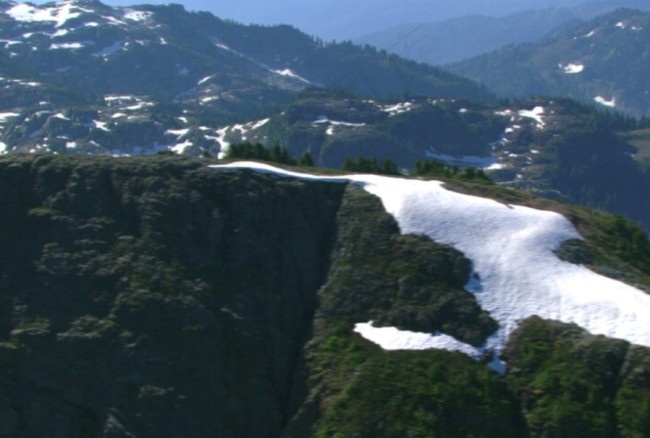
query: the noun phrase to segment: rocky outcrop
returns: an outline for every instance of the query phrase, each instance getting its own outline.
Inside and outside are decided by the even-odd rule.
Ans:
[[[509,385],[520,401],[522,410],[526,418],[530,435],[549,437],[645,437],[650,429],[650,389],[650,349],[631,345],[628,342],[592,335],[577,326],[530,317],[512,335],[504,356],[510,367],[507,379]]]

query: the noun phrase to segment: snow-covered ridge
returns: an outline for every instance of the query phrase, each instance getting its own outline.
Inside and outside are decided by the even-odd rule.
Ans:
[[[460,351],[478,358],[489,348],[498,353],[503,350],[509,336],[521,321],[531,315],[577,324],[592,333],[623,339],[636,344],[650,346],[650,296],[626,284],[599,275],[585,268],[558,259],[554,252],[565,240],[581,238],[571,223],[560,214],[525,207],[502,204],[493,200],[453,192],[445,189],[441,182],[416,180],[372,175],[352,175],[337,177],[317,176],[292,172],[253,162],[239,162],[214,168],[245,168],[303,179],[354,183],[380,198],[387,212],[395,217],[403,234],[425,234],[434,241],[450,245],[462,252],[472,261],[475,275],[465,289],[475,294],[478,302],[501,326],[482,348],[475,348],[444,334],[423,334],[376,327],[362,320],[355,329],[363,336],[387,349],[440,348]]]
[[[90,10],[82,8],[70,1],[65,1],[46,7],[40,7],[24,3],[15,4],[5,12],[16,21],[29,22],[55,22],[57,28],[63,26],[67,21],[78,17],[84,12],[93,12]]]

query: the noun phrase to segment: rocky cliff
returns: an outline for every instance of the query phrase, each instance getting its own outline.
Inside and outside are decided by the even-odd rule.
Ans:
[[[650,354],[647,349],[587,334],[574,327],[533,318],[516,332],[506,354],[510,369],[504,377],[462,354],[443,351],[386,352],[353,332],[354,323],[371,320],[409,330],[450,333],[472,345],[481,345],[497,324],[465,289],[472,265],[459,251],[421,236],[403,235],[376,197],[343,182],[304,181],[241,170],[215,171],[199,161],[178,157],[127,158],[123,159],[15,155],[0,162],[0,436],[16,437],[137,436],[255,437],[306,436],[647,436],[650,408]]]

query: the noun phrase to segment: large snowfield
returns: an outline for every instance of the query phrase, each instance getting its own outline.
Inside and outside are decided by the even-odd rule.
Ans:
[[[650,347],[650,296],[640,290],[597,274],[582,266],[562,261],[554,253],[563,241],[581,238],[571,223],[560,214],[519,206],[503,204],[493,200],[453,192],[444,188],[441,182],[369,175],[350,175],[339,177],[319,176],[297,173],[254,162],[238,162],[214,168],[244,168],[302,179],[347,182],[355,184],[380,198],[386,211],[394,216],[403,234],[424,234],[437,242],[450,245],[462,252],[473,262],[474,276],[465,289],[475,294],[478,303],[499,323],[500,328],[482,348],[475,348],[442,333],[426,334],[374,327],[371,322],[359,321],[355,330],[364,337],[388,350],[439,348],[464,352],[473,357],[479,357],[489,349],[497,355],[502,351],[510,334],[521,320],[533,315],[579,325],[591,333],[603,335]],[[500,370],[497,361],[492,366]]]

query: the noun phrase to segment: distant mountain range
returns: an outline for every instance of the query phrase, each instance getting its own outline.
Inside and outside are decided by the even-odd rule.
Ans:
[[[648,7],[647,1],[643,0],[511,0],[495,1],[473,0],[406,0],[399,2],[392,0],[361,0],[354,2],[339,0],[322,0],[306,2],[301,0],[277,0],[271,7],[259,0],[242,0],[235,2],[213,2],[205,0],[184,0],[183,4],[190,9],[210,11],[218,16],[246,23],[268,24],[290,24],[299,28],[309,34],[328,40],[339,40],[352,39],[371,33],[380,32],[399,25],[414,23],[432,23],[477,14],[496,18],[532,10],[539,11],[550,8],[582,8],[595,14],[599,14],[621,7]],[[114,5],[126,5],[134,3],[128,0],[112,0],[107,3]],[[165,3],[164,0],[158,0],[151,3]]]
[[[610,13],[583,24],[561,31],[538,43],[507,48],[448,66],[452,71],[480,81],[503,97],[527,97],[532,95],[567,96],[584,101],[596,102],[604,107],[614,108],[641,117],[650,111],[650,87],[647,79],[650,75],[650,13],[626,9]]]
[[[541,9],[536,5],[537,9],[526,10],[503,16],[471,14],[440,21],[424,22],[418,17],[417,21],[395,25],[369,34],[356,36],[353,41],[360,44],[369,44],[410,59],[434,65],[443,65],[463,60],[511,45],[536,42],[561,28],[577,24],[612,11],[623,6],[631,6],[644,10],[650,10],[650,5],[643,2],[609,1],[588,2],[571,8],[569,4],[547,9]]]
[[[495,50],[507,45],[528,42],[535,42],[562,25],[579,19],[578,15],[566,7],[539,11],[531,10],[504,17],[493,17],[482,15],[470,15],[439,22],[404,24],[382,31],[357,37],[353,41],[360,44],[369,44],[407,58],[434,65],[442,65],[461,60]]]
[[[68,89],[95,101],[108,94],[136,94],[177,101],[192,99],[199,105],[213,106],[226,111],[244,100],[251,106],[286,102],[294,92],[315,85],[347,88],[363,95],[374,97],[400,96],[406,93],[422,94],[463,95],[480,99],[489,98],[489,93],[471,82],[443,71],[348,44],[323,44],[288,26],[266,27],[241,25],[221,20],[208,13],[190,13],[178,5],[112,8],[94,0],[72,0],[38,6],[4,1],[0,2],[0,57],[7,80],[39,83],[38,87]]]

